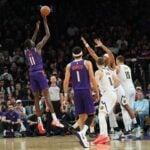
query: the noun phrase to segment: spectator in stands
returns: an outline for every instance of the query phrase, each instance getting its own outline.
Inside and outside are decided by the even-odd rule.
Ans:
[[[38,121],[36,113],[35,107],[33,107],[33,114],[29,115],[28,118],[28,129],[27,129],[29,137],[30,136],[35,136],[39,135],[38,129],[37,124],[38,126]]]
[[[19,115],[21,120],[21,125],[20,132],[25,132],[27,127],[27,120],[26,109],[23,107],[22,102],[22,101],[18,99],[17,101],[16,99],[16,102],[15,111],[18,112]]]
[[[7,66],[5,66],[3,72],[3,73],[0,77],[0,79],[4,80],[8,80],[9,81],[13,80],[13,79],[12,75],[8,72],[8,70]]]
[[[3,114],[2,120],[2,124],[4,136],[6,136],[5,133],[6,135],[6,130],[7,130],[14,134],[16,133],[19,134],[20,128],[20,123],[21,121],[18,113],[14,110],[14,106],[11,104],[9,104],[8,109],[4,115]]]
[[[4,92],[0,91],[0,104],[5,101],[4,96]]]
[[[16,83],[15,86],[15,90],[14,94],[17,100],[18,99],[23,99],[24,95],[24,92],[21,86],[21,83]]]
[[[143,91],[138,89],[136,92],[136,101],[134,103],[134,110],[136,115],[139,120],[141,128],[144,129],[144,121],[145,117],[149,115],[149,104],[148,100],[144,98],[144,96]]]
[[[0,134],[2,131],[2,123],[1,122],[3,114],[2,113],[0,109]],[[0,103],[0,105],[1,105],[1,104]]]
[[[147,86],[146,93],[145,92],[146,98],[150,100],[150,82]]]

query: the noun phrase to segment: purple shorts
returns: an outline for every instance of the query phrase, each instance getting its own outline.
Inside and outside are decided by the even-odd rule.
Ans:
[[[84,89],[80,90],[75,90],[74,93],[75,111],[77,116],[84,113],[89,114],[87,115],[93,114],[95,113],[95,109],[92,96],[90,90],[88,89]]]
[[[48,81],[44,72],[45,71],[40,70],[42,71],[38,71],[30,72],[30,82],[33,93],[34,92],[40,91],[44,89],[48,89],[49,88]]]

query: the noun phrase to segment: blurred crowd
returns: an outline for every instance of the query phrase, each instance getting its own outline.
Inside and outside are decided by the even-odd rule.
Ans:
[[[150,22],[149,13],[149,7],[150,3],[146,0],[141,1],[139,0],[129,0],[123,1],[117,0],[114,2],[110,0],[101,1],[97,0],[90,1],[82,0],[72,0],[74,1],[66,0],[42,0],[31,1],[29,0],[0,0],[0,21],[1,19],[0,28],[0,104],[1,112],[6,112],[10,110],[17,110],[18,104],[21,108],[21,117],[16,115],[16,118],[23,119],[25,128],[28,128],[30,124],[37,124],[33,117],[32,123],[22,116],[36,115],[33,108],[34,99],[31,90],[28,75],[28,67],[25,60],[23,49],[23,44],[26,38],[31,38],[34,31],[36,21],[41,19],[39,11],[41,5],[50,5],[52,11],[50,16],[48,16],[48,21],[51,33],[51,37],[46,46],[44,47],[42,55],[43,55],[44,66],[48,79],[50,79],[51,75],[56,75],[57,83],[62,91],[61,83],[64,77],[64,69],[67,63],[72,60],[71,49],[77,45],[83,46],[80,40],[81,35],[85,37],[86,39],[98,54],[101,55],[102,53],[100,49],[94,47],[93,39],[98,37],[112,50],[115,55],[121,54],[125,56],[127,64],[131,67],[135,86],[139,86],[143,89],[144,95],[148,100],[150,97],[150,60],[150,42],[149,37],[150,30],[149,26]],[[42,38],[44,34],[43,26],[41,22],[40,32],[38,35],[37,42]],[[84,48],[85,58],[93,61]],[[71,116],[72,120],[75,117]],[[71,101],[71,106],[73,105]],[[19,119],[18,122],[20,124]]]

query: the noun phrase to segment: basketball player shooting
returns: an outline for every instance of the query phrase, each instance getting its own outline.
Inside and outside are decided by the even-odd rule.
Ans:
[[[29,75],[31,86],[35,101],[35,106],[38,118],[38,127],[39,131],[41,134],[45,134],[45,130],[43,127],[42,121],[41,118],[41,114],[39,106],[39,103],[40,91],[42,91],[42,94],[45,98],[45,102],[47,107],[51,113],[52,117],[53,120],[51,124],[58,127],[63,128],[64,126],[65,125],[61,124],[57,118],[55,113],[51,102],[50,97],[48,90],[49,86],[48,87],[48,82],[45,75],[43,67],[43,63],[41,54],[42,50],[42,49],[47,42],[50,36],[50,33],[48,25],[46,16],[42,16],[45,30],[45,35],[41,41],[35,45],[36,38],[39,30],[40,23],[39,20],[36,24],[36,28],[34,33],[32,37],[32,39],[27,39],[24,43],[24,48],[25,56],[29,66]]]

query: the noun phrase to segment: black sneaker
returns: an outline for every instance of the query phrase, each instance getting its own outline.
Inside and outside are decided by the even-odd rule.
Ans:
[[[91,132],[93,133],[89,132],[89,137],[92,138],[96,138],[96,136],[95,132]]]

